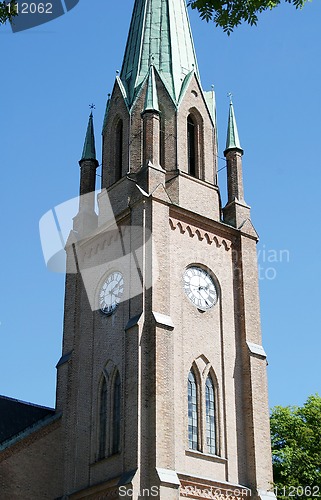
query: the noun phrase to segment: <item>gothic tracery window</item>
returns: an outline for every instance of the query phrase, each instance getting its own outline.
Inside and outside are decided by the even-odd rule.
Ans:
[[[198,400],[197,387],[196,383],[195,376],[192,370],[189,372],[188,383],[188,432],[189,448],[193,450],[198,450]]]
[[[112,453],[116,453],[119,452],[120,442],[120,413],[121,385],[120,376],[118,370],[114,381],[113,400],[113,425],[112,448]]]
[[[214,385],[212,379],[210,375],[207,376],[205,387],[206,414],[206,437],[207,451],[211,454],[216,454],[216,433],[215,410],[215,400]]]
[[[203,375],[198,369],[197,366],[193,366],[188,375],[188,449],[214,455],[219,455],[217,409],[217,403],[216,399],[217,389],[215,379],[210,371],[206,370],[207,375]]]
[[[107,385],[105,377],[104,377],[102,382],[100,394],[100,398],[99,421],[99,459],[105,458],[106,450],[107,425]]]
[[[98,428],[98,460],[103,459],[120,451],[121,421],[121,380],[119,372],[113,363],[111,370],[105,369],[103,374],[102,381],[100,386],[99,401]]]

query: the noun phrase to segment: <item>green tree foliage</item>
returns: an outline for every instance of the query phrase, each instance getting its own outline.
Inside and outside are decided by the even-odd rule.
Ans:
[[[188,0],[188,5],[199,11],[201,18],[207,21],[214,21],[216,25],[221,27],[229,36],[233,29],[242,23],[246,22],[251,25],[256,25],[258,21],[258,14],[262,13],[263,11],[270,10],[278,6],[283,1],[292,5],[298,9],[303,7],[308,0]]]
[[[14,16],[17,15],[15,7],[17,1],[13,0],[9,1],[11,2],[5,1],[0,1],[0,25],[4,24],[8,21],[11,22]]]
[[[302,407],[291,406],[285,407],[277,406],[272,409],[271,418],[271,434],[274,480],[278,497],[283,500],[310,499],[318,500],[321,496],[321,396],[316,394],[309,397]]]

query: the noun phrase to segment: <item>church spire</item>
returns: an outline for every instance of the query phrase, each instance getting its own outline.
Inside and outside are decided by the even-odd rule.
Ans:
[[[177,103],[185,77],[193,71],[199,76],[196,58],[185,0],[135,0],[133,14],[120,77],[126,90],[129,106],[133,103],[138,89],[146,77],[152,63],[161,78],[174,102]]]
[[[230,150],[234,150],[237,149],[241,151],[243,155],[243,151],[240,144],[240,142],[238,132],[235,116],[233,104],[232,99],[230,102],[229,112],[228,127],[227,135],[226,148],[224,154]]]
[[[82,154],[81,161],[84,160],[96,160],[95,138],[94,133],[93,119],[93,115],[91,111],[89,118],[86,135]]]

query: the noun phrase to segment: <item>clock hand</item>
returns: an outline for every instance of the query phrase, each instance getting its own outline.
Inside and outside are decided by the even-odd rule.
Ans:
[[[116,287],[115,288],[113,291],[115,296],[121,295],[123,291],[122,287],[120,286]]]
[[[206,299],[208,296],[208,294],[206,294],[205,298],[204,295],[200,292],[204,291],[204,286],[200,291],[199,289],[199,294],[205,301],[207,303]]]
[[[117,283],[110,291],[110,293],[111,293],[115,292],[113,291],[120,288],[120,285]]]

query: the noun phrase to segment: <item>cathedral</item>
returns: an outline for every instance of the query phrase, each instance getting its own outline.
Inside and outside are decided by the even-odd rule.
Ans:
[[[117,74],[112,93],[108,97],[103,127],[102,186],[96,186],[97,161],[92,113],[89,120],[80,166],[80,187],[79,208],[66,244],[66,276],[62,356],[57,364],[57,388],[55,409],[50,409],[0,396],[0,497],[6,500],[110,499],[154,497],[160,499],[196,498],[274,500],[265,353],[262,347],[256,249],[258,237],[251,221],[250,208],[244,198],[241,148],[232,101],[230,105],[225,149],[228,201],[223,208],[217,178],[217,130],[214,92],[202,90],[185,0],[135,0],[130,28],[121,71]]]

